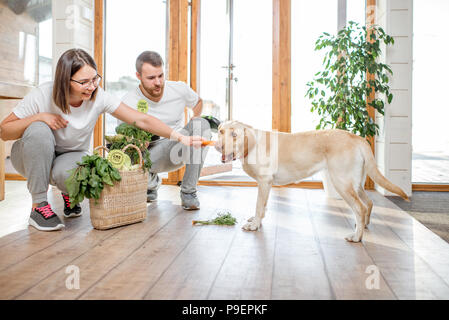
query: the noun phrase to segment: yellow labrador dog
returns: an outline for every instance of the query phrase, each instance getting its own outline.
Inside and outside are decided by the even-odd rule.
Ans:
[[[237,159],[241,160],[244,171],[258,182],[258,191],[256,213],[242,228],[253,232],[258,229],[265,214],[268,197],[272,185],[284,185],[297,182],[322,170],[327,170],[336,189],[353,211],[356,219],[356,227],[355,232],[347,236],[346,241],[357,242],[361,241],[365,226],[369,224],[373,203],[368,197],[364,190],[364,182],[367,174],[378,184],[385,189],[398,195],[408,201],[408,197],[403,190],[385,178],[378,169],[369,144],[365,139],[343,130],[327,130],[303,132],[291,134],[258,130],[237,121],[228,121],[222,123],[218,129],[218,140],[215,145],[216,149],[222,154],[222,163]]]

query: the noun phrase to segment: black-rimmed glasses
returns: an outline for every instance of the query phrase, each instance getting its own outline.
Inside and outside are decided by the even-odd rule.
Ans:
[[[70,79],[70,80],[80,84],[81,85],[85,88],[88,88],[91,83],[94,87],[98,87],[98,86],[100,83],[102,78],[101,76],[97,74],[93,79],[89,80],[84,80],[80,81],[72,79]]]

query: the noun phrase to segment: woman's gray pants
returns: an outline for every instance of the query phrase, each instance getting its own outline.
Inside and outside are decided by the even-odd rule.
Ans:
[[[13,145],[11,152],[11,160],[14,167],[19,173],[27,179],[27,185],[28,189],[31,194],[33,203],[40,203],[47,200],[47,193],[49,184],[53,185],[63,192],[67,193],[66,187],[64,181],[71,175],[68,171],[78,166],[76,162],[81,160],[82,157],[87,154],[87,151],[59,153],[55,152],[55,138],[51,129],[43,122],[34,122],[28,126],[23,134],[21,139],[16,141]]]

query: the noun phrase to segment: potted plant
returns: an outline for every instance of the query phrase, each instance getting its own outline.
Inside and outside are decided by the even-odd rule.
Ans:
[[[389,78],[393,73],[389,66],[381,62],[379,58],[382,52],[382,46],[393,45],[395,40],[380,27],[376,26],[365,27],[351,21],[335,35],[324,33],[316,41],[315,50],[325,50],[322,70],[316,73],[313,80],[307,83],[307,91],[306,96],[310,99],[312,104],[311,111],[318,113],[321,117],[316,129],[334,128],[346,130],[364,137],[372,137],[378,133],[379,127],[369,115],[367,106],[371,106],[380,113],[384,115],[384,101],[391,103],[393,97],[389,85]],[[368,99],[374,91],[375,95],[372,99]],[[331,181],[324,181],[325,186]]]

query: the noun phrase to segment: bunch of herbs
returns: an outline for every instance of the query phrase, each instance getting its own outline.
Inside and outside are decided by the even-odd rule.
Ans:
[[[211,220],[194,220],[192,221],[192,225],[200,224],[201,225],[235,225],[237,221],[237,219],[236,218],[232,216],[230,212],[221,212],[223,213],[218,213],[217,217]]]

